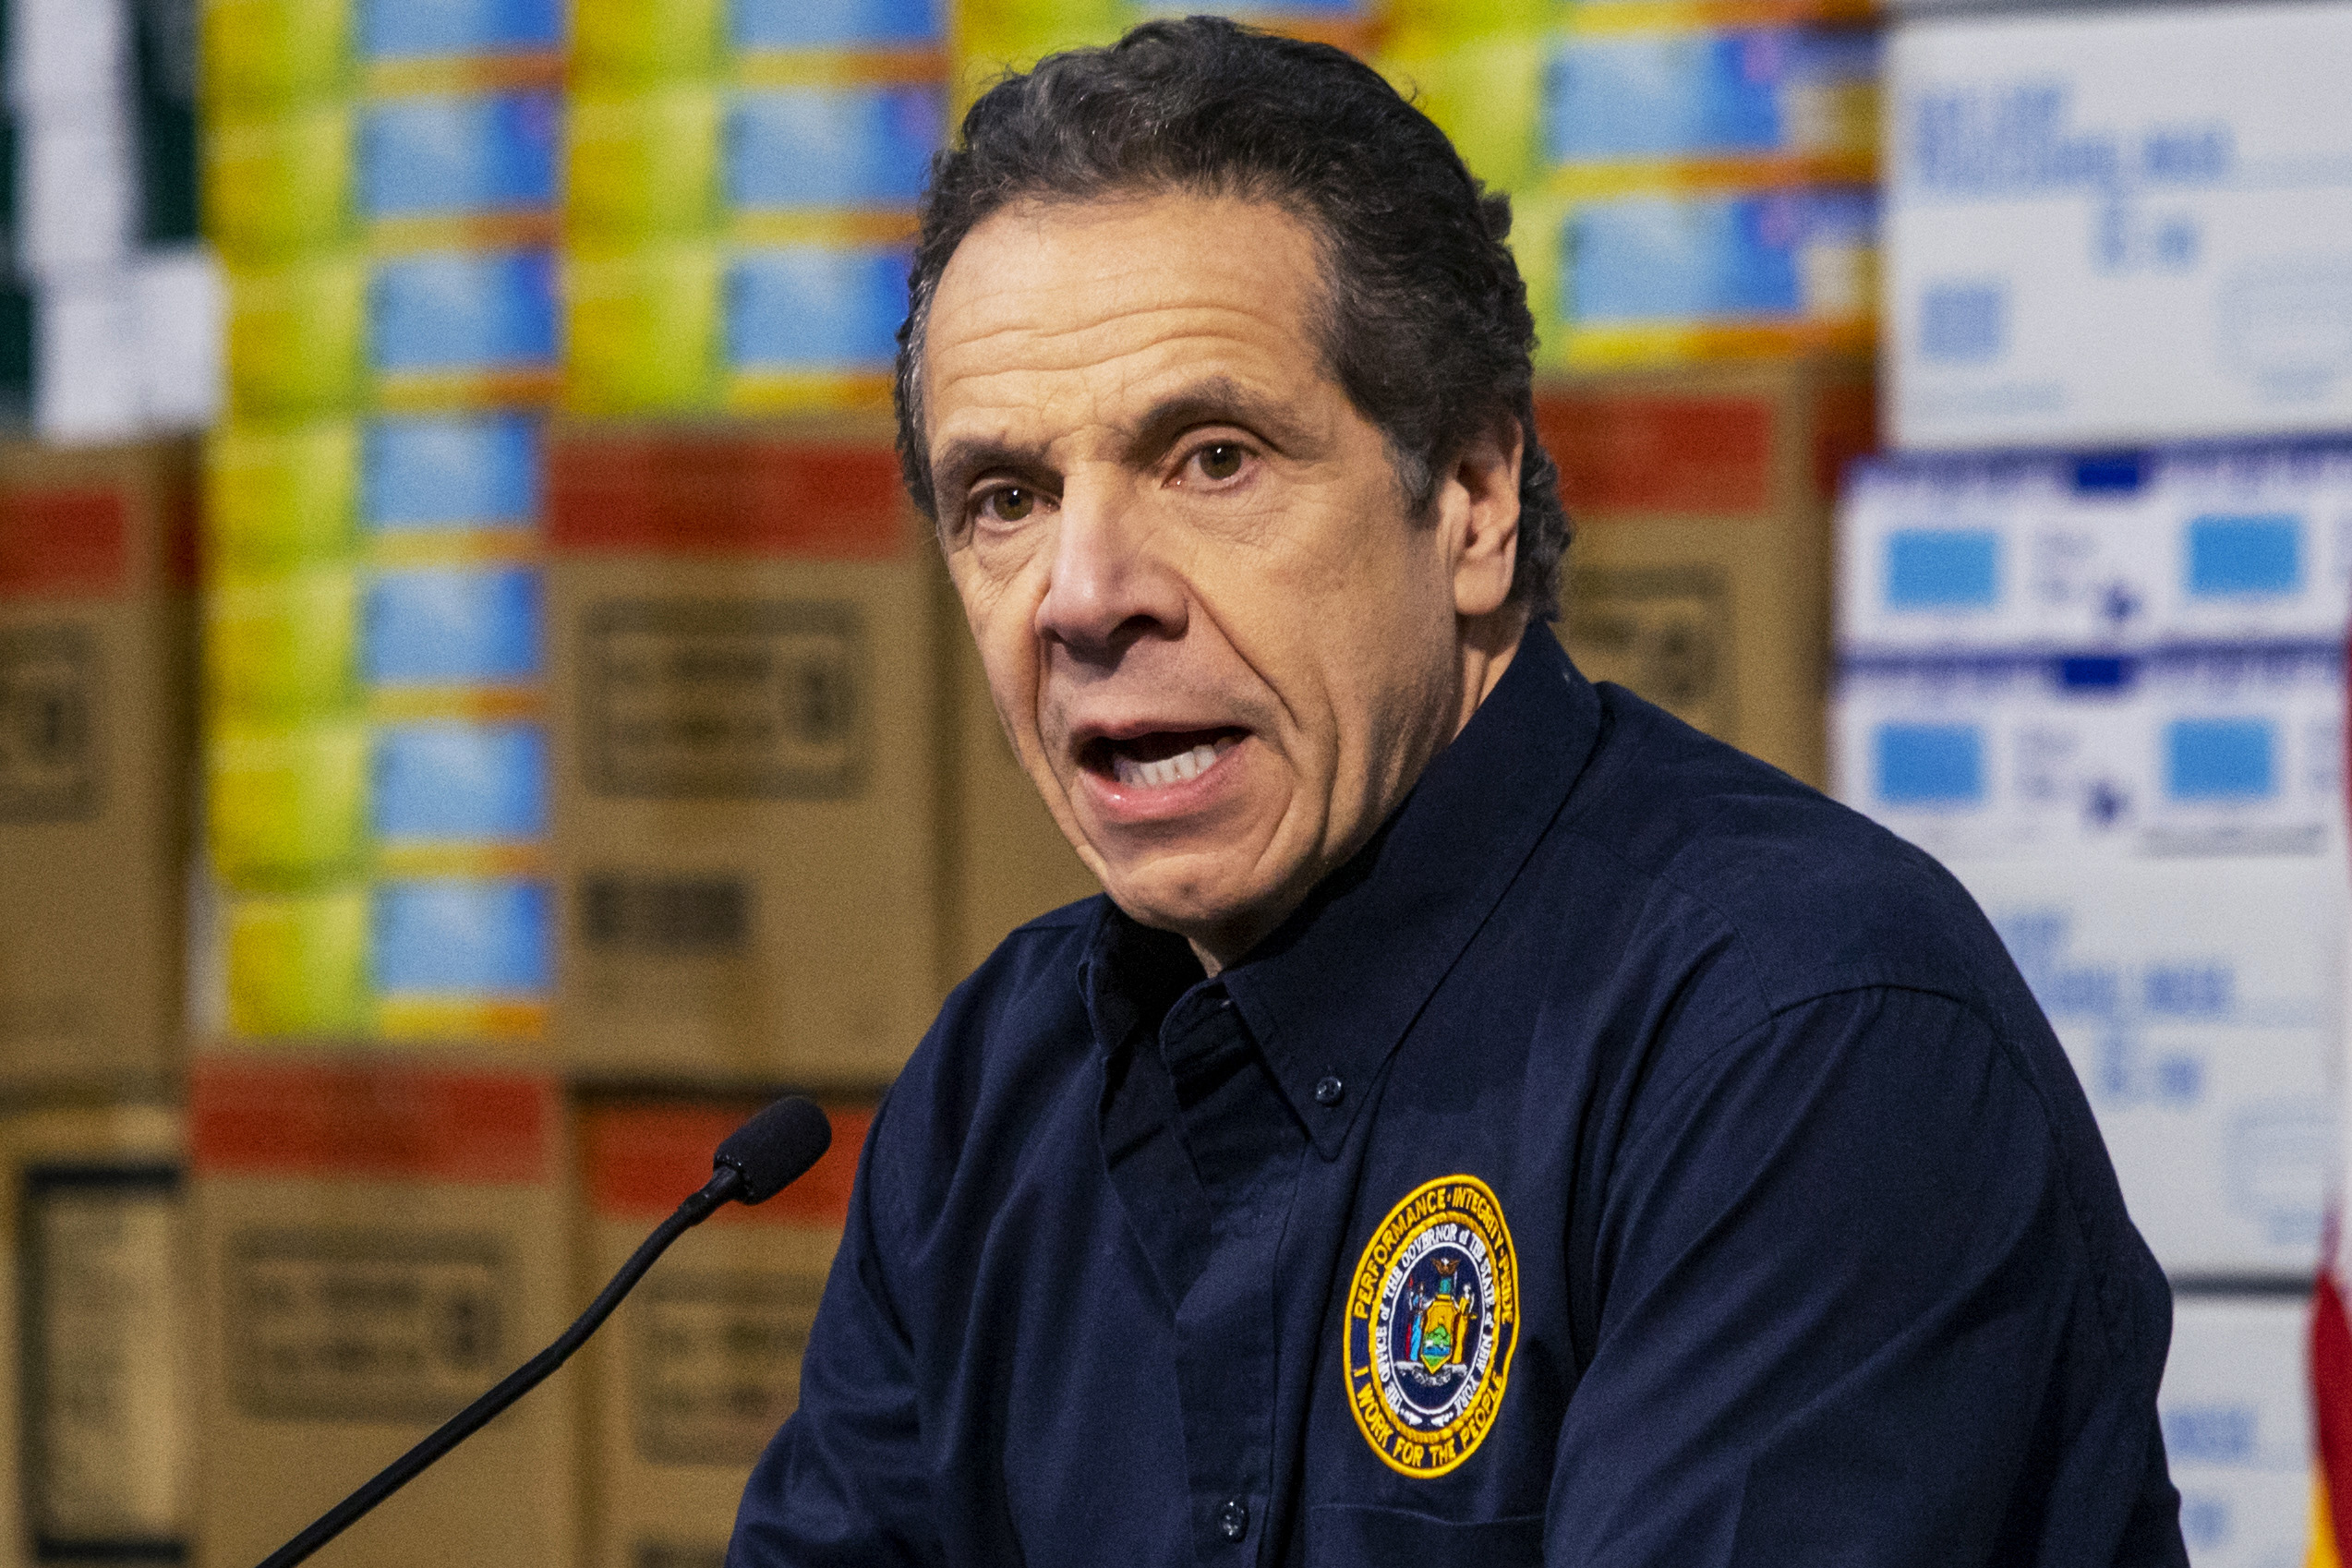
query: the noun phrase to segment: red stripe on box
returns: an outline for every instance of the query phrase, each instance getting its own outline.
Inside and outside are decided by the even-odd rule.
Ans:
[[[1644,515],[1763,513],[1771,506],[1774,406],[1765,399],[1653,395],[1563,394],[1538,400],[1538,436],[1561,470],[1561,494],[1572,520]]]
[[[583,1130],[585,1176],[593,1210],[602,1217],[650,1222],[664,1216],[711,1178],[713,1152],[758,1105],[750,1104],[657,1104],[598,1108],[585,1115]],[[826,1105],[834,1137],[826,1153],[802,1178],[756,1208],[729,1204],[713,1218],[838,1228],[845,1223],[858,1160],[873,1116],[870,1107]]]
[[[893,558],[905,548],[909,530],[897,459],[887,449],[868,446],[787,443],[707,437],[670,436],[561,440],[549,453],[547,533],[552,549],[571,552],[785,556],[841,560]]]
[[[1878,445],[1877,412],[1875,388],[1865,382],[1825,387],[1816,402],[1814,458],[1816,492],[1823,500],[1833,501],[1838,497],[1844,470],[1854,459],[1875,452]]]
[[[25,490],[0,494],[0,597],[112,594],[127,587],[128,546],[127,506],[122,492],[111,488]]]
[[[191,1073],[189,1099],[191,1164],[199,1176],[335,1176],[485,1185],[537,1184],[553,1179],[551,1154],[559,1111],[553,1081],[530,1075],[377,1062],[336,1063],[199,1059]]]
[[[2338,1556],[2352,1544],[2352,1323],[2347,1323],[2345,1303],[2331,1272],[2323,1268],[2317,1279],[2311,1303],[2308,1349],[2315,1431],[2315,1455],[2323,1478]],[[2334,1256],[2334,1247],[2323,1248],[2323,1255]]]

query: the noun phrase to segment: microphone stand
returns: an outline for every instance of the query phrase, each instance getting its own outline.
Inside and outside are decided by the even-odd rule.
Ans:
[[[673,1241],[734,1196],[746,1181],[743,1171],[723,1163],[704,1188],[687,1199],[653,1231],[585,1309],[561,1336],[489,1391],[481,1395],[263,1561],[259,1568],[291,1568],[308,1558],[551,1374],[597,1330]]]

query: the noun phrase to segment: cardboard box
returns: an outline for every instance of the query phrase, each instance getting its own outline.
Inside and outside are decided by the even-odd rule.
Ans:
[[[2062,857],[1949,862],[1996,927],[2058,1035],[2091,1101],[2133,1218],[2160,1261],[2172,1274],[2284,1274],[2307,1280],[2318,1257],[2322,1218],[2337,1162],[2346,877],[2342,857],[2118,860],[2092,866]]]
[[[2339,4],[2207,6],[1903,22],[1888,44],[1885,287],[1890,435],[1901,448],[2073,446],[2345,429],[2352,419],[2352,101],[2342,90],[2341,62],[2352,53],[2352,6]]]
[[[741,435],[601,435],[580,431],[555,445],[550,479],[550,614],[555,747],[554,855],[560,889],[557,1033],[563,1058],[582,1072],[852,1087],[887,1082],[928,1026],[940,995],[938,778],[943,767],[933,579],[887,446]]]
[[[185,979],[183,954],[191,823],[193,464],[185,446],[159,445],[67,454],[22,446],[0,448],[0,1085],[124,1089],[163,1081],[176,1059]]]
[[[179,1115],[158,1104],[18,1113],[0,1121],[0,1238],[11,1261],[12,1289],[0,1293],[0,1336],[18,1352],[0,1361],[0,1562],[176,1561],[187,1547],[193,1504],[193,1345]]]
[[[1100,885],[1066,838],[1011,749],[987,687],[981,659],[952,589],[942,589],[949,602],[943,611],[943,640],[947,645],[956,764],[949,835],[949,915],[947,943],[950,983],[959,982],[989,956],[1008,932],[1036,916],[1101,891]]]
[[[1562,633],[1570,652],[1587,677],[1621,682],[1700,728],[1815,784],[1825,779],[1822,697],[1826,686],[1828,508],[1843,462],[1872,445],[1868,373],[1859,363],[1837,360],[1729,367],[1684,373],[1599,378],[1556,386],[1538,404],[1541,438],[1562,470],[1562,493],[1576,534],[1567,560]]]
[[[2352,449],[2340,440],[2177,449],[2132,454],[1876,458],[1851,473],[1839,513],[1839,648],[1872,657],[1980,650],[2132,651],[2175,645],[2331,644],[2342,639],[2352,597]]]
[[[194,1560],[200,1568],[247,1568],[540,1348],[575,1315],[563,1109],[554,1082],[540,1077],[368,1059],[298,1060],[212,1056],[197,1063],[190,1086],[189,1133],[199,1297],[199,1425],[201,1445]],[[574,1382],[558,1376],[352,1529],[332,1551],[347,1565],[565,1563],[574,1560],[578,1502],[573,1450]]]
[[[831,1150],[806,1176],[762,1206],[728,1205],[678,1242],[615,1314],[588,1352],[593,1391],[583,1479],[591,1505],[587,1562],[594,1568],[676,1568],[721,1562],[751,1465],[797,1403],[801,1359],[838,1238],[871,1112],[835,1106]],[[580,1120],[588,1262],[581,1293],[599,1288],[676,1204],[710,1178],[712,1149],[757,1106],[752,1102],[618,1103],[587,1108]]]
[[[2175,648],[2143,656],[2000,654],[1841,663],[1832,713],[1836,795],[1935,854],[1972,858],[2095,854],[2312,854],[2343,842],[2344,655],[2335,645],[2274,645],[2237,648]]]
[[[2306,1289],[2264,1296],[2176,1295],[2171,1346],[2158,1401],[2170,1476],[2181,1494],[2181,1530],[2195,1568],[2277,1568],[2304,1562],[2309,1546],[2314,1456],[2306,1347],[2310,1310]]]

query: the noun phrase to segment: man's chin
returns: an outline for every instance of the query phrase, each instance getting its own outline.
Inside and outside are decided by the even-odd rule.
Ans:
[[[1279,899],[1254,879],[1220,882],[1200,878],[1195,866],[1180,875],[1154,874],[1151,869],[1127,874],[1113,870],[1104,879],[1105,889],[1116,904],[1140,924],[1185,936],[1198,948],[1217,957],[1220,965],[1230,962],[1280,920]]]

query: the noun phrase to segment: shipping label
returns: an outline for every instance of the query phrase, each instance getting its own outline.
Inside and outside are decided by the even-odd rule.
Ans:
[[[1737,717],[1730,653],[1732,643],[1731,595],[1726,574],[1719,567],[1692,566],[1626,569],[1576,569],[1570,573],[1565,618],[1566,645],[1578,668],[1594,681],[1615,681],[1708,734],[1727,738],[1734,735]]]
[[[178,1333],[187,1316],[178,1283],[184,1210],[177,1171],[160,1165],[61,1165],[27,1171],[20,1216],[21,1359],[24,1394],[20,1414],[26,1523],[37,1561],[181,1560],[190,1502],[188,1396]]]
[[[229,1339],[228,1380],[236,1406],[257,1419],[438,1423],[479,1394],[513,1357],[509,1345],[517,1310],[513,1260],[506,1244],[493,1236],[462,1233],[417,1235],[388,1229],[247,1230],[231,1239],[224,1260],[223,1302]]]
[[[822,1277],[769,1271],[679,1272],[655,1278],[633,1306],[631,1344],[634,1444],[641,1459],[669,1465],[746,1465],[754,1460],[798,1403],[801,1363],[823,1286]]]
[[[102,802],[102,664],[93,635],[86,627],[60,624],[0,630],[0,824],[83,820],[98,814]]]
[[[860,790],[867,766],[866,631],[860,610],[851,603],[818,601],[668,599],[615,601],[597,606],[585,620],[582,655],[583,767],[592,792],[611,797],[689,799],[838,799]]]

